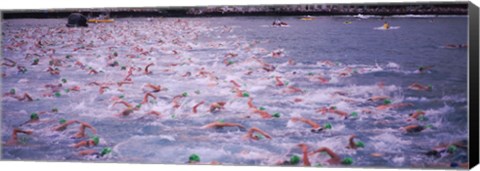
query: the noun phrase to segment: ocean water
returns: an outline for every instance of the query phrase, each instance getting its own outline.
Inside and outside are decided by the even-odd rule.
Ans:
[[[2,67],[2,93],[7,93],[13,88],[19,94],[27,92],[35,99],[31,102],[21,101],[11,97],[2,96],[2,158],[7,160],[86,161],[185,164],[191,154],[199,154],[202,164],[217,161],[224,165],[274,165],[295,155],[302,156],[297,144],[304,143],[312,150],[322,147],[330,148],[342,157],[350,157],[355,161],[350,167],[426,167],[453,162],[468,162],[466,151],[460,150],[453,155],[436,158],[422,154],[440,144],[467,139],[467,48],[456,49],[444,48],[448,44],[465,44],[467,40],[467,16],[396,16],[383,19],[373,16],[367,19],[360,19],[350,16],[324,16],[311,21],[303,21],[294,17],[151,18],[135,18],[119,19],[109,24],[92,24],[87,28],[65,28],[66,19],[23,19],[2,21],[2,57],[10,59],[27,68],[27,73],[20,73],[16,68]],[[72,137],[78,129],[78,124],[60,132],[50,130],[62,119],[85,121],[96,128],[100,141],[99,146],[74,148],[70,145],[89,138],[76,139]],[[147,83],[161,85],[164,90],[154,93],[155,98],[127,117],[115,116],[126,107],[114,104],[114,97],[123,96],[124,100],[135,105],[142,101]],[[201,129],[202,126],[214,121],[235,122],[248,128],[257,127],[272,135],[272,140],[262,139],[258,141],[245,139],[246,130],[237,128]],[[248,97],[236,97],[231,80],[237,81],[242,91],[248,92],[256,107],[262,107],[270,114],[279,113],[280,118],[263,119],[247,107]],[[368,98],[379,95],[388,96],[393,103],[411,103],[415,106],[388,110],[375,110],[382,102],[368,102]],[[320,133],[312,133],[306,124],[291,121],[292,116],[311,119],[321,125],[330,123],[333,127]],[[332,106],[348,113],[357,112],[359,116],[352,116],[345,119],[333,114],[320,115],[316,109]],[[31,135],[19,135],[19,145],[5,145],[15,127],[35,132]],[[80,151],[89,149],[100,150],[105,147],[113,148],[113,152],[102,157],[78,155]],[[46,71],[52,58],[63,60],[59,75],[52,75]],[[433,126],[419,133],[404,133],[399,128],[413,124]],[[354,133],[366,146],[357,150],[347,149],[348,139]],[[44,97],[52,91],[44,85],[61,83],[66,78],[59,97]],[[428,121],[408,121],[408,114],[418,110],[424,110]],[[129,67],[136,68],[131,77],[134,83],[121,86],[114,84],[124,79]],[[432,91],[415,91],[407,88],[414,82],[432,86]],[[209,104],[218,101],[226,101],[225,109],[218,112],[209,112]],[[328,158],[325,154],[310,155],[310,163],[324,163]],[[23,124],[33,112],[40,113],[41,123]],[[89,85],[93,81],[112,84],[103,94],[99,94],[99,86]],[[274,66],[275,70],[268,73],[252,56]],[[289,27],[272,27],[271,24],[276,18],[288,23]],[[172,102],[174,97],[185,93],[189,94],[179,100],[180,108],[174,108]],[[303,89],[301,93],[286,93],[287,85]],[[415,72],[421,66],[434,66],[425,73]],[[385,30],[379,29],[387,20],[394,29]],[[152,62],[151,74],[144,74],[143,68]],[[206,103],[198,107],[198,113],[192,113],[192,107],[201,101]],[[70,86],[80,86],[80,91],[63,91]],[[275,77],[279,77],[286,85],[275,86]],[[213,74],[204,77],[199,74],[202,68]],[[161,116],[147,115],[150,110],[160,111]],[[321,76],[329,80],[323,84],[313,76]],[[271,55],[274,51],[283,51],[279,58]],[[344,77],[339,74],[347,70],[354,71]],[[97,70],[99,74],[89,74],[89,68]],[[39,59],[39,65],[30,65],[35,58]],[[373,114],[363,113],[365,109],[373,110]],[[120,66],[108,66],[115,60]],[[372,157],[371,153],[380,153],[381,157]],[[85,68],[75,65],[77,61],[84,64]],[[296,61],[295,65],[288,64],[289,59]],[[227,53],[235,53],[236,57],[228,57]],[[40,39],[42,47],[34,46]],[[93,132],[87,131],[88,136],[93,136]],[[226,66],[224,59],[232,63]],[[26,41],[25,45],[13,46]],[[50,112],[57,107],[58,113]],[[325,61],[331,61],[332,65],[327,65]],[[191,76],[183,77],[189,71]]]

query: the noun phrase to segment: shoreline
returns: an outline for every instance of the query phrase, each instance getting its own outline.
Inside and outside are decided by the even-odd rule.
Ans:
[[[109,13],[112,18],[158,17],[220,17],[243,16],[302,16],[306,15],[319,16],[343,16],[368,15],[383,16],[406,15],[468,15],[468,3],[432,3],[430,4],[411,4],[407,5],[395,4],[352,4],[332,5],[330,4],[304,5],[248,6],[222,6],[170,8],[166,7],[160,8],[113,8],[81,9],[39,10],[22,10],[2,11],[3,19],[34,18],[66,18],[72,13],[81,13],[86,16],[95,17],[103,13]]]

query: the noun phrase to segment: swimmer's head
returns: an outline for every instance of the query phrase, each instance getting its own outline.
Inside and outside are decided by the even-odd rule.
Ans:
[[[432,85],[428,85],[428,90],[432,90],[433,89]]]
[[[363,147],[365,146],[363,142],[361,141],[359,141],[354,144],[358,147],[364,148]]]
[[[59,123],[62,124],[66,123],[66,120],[62,118],[62,119],[59,120]]]
[[[55,113],[59,111],[58,110],[57,108],[53,108],[51,111]]]
[[[68,82],[67,81],[64,77],[61,81],[64,83]]]
[[[189,95],[187,94],[189,93],[186,92],[182,93],[183,98],[184,97],[187,97]]]
[[[197,154],[193,154],[189,156],[189,161],[190,163],[195,162],[200,162],[200,158]]]
[[[264,107],[260,107],[259,110],[265,110],[265,108]]]
[[[330,109],[336,110],[338,108],[335,106],[331,106]]]
[[[324,126],[325,129],[331,129],[332,127],[333,126],[329,123],[326,123]]]
[[[385,100],[384,101],[385,106],[386,105],[391,104],[391,101],[387,99]]]
[[[34,113],[31,114],[30,117],[31,120],[39,120],[39,118],[38,114],[34,112]]]
[[[59,92],[55,92],[55,94],[53,94],[57,97],[60,97],[61,95],[61,93]]]
[[[92,140],[96,146],[97,145],[99,144],[99,137],[98,136],[94,136],[92,139]]]
[[[345,165],[351,165],[353,163],[353,159],[351,157],[347,157],[343,159],[341,163]]]
[[[279,112],[275,112],[272,116],[272,117],[279,118],[280,117],[280,113]]]
[[[100,154],[100,156],[103,156],[112,152],[112,149],[107,147],[103,148]]]
[[[11,94],[15,94],[16,92],[16,90],[14,89],[10,89],[9,93]]]
[[[137,104],[136,107],[137,109],[141,108],[142,105],[141,104]]]
[[[290,164],[295,165],[299,163],[300,161],[300,157],[296,155],[293,155],[290,159]]]
[[[222,119],[221,118],[218,122],[220,123],[224,123],[225,121]]]
[[[244,97],[249,97],[249,93],[245,92],[241,95]]]
[[[357,112],[353,112],[352,111],[351,116],[354,117],[358,116],[358,113]]]
[[[457,149],[458,148],[454,145],[450,145],[449,147],[448,145],[447,151],[450,153],[454,153]]]

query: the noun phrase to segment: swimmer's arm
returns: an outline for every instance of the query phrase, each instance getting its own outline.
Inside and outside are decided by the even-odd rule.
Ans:
[[[264,131],[259,129],[260,128],[252,127],[254,128],[251,128],[253,134],[253,132],[257,132],[261,134],[267,138],[270,139],[272,139],[270,135],[269,135],[265,132]]]

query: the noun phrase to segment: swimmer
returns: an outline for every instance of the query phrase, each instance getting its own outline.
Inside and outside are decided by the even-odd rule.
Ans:
[[[308,147],[307,145],[302,143],[303,144],[299,144],[297,145],[301,148],[303,155],[303,162],[304,166],[311,166],[311,164],[308,157]]]
[[[160,85],[154,85],[150,83],[147,83],[145,86],[152,89],[154,93],[155,92],[160,92],[162,90]]]
[[[155,99],[158,98],[149,92],[145,94],[142,102],[141,103],[141,104],[145,104],[148,103],[148,97],[151,97]]]
[[[210,123],[201,127],[201,129],[207,129],[212,128],[219,129],[225,127],[238,127],[242,129],[245,129],[245,127],[240,124],[234,123],[225,122],[221,121],[217,121]]]
[[[16,145],[18,142],[18,133],[22,133],[25,134],[30,135],[34,132],[33,131],[29,131],[23,130],[16,128],[12,131],[12,135],[10,139],[9,139],[5,145]]]
[[[372,101],[373,102],[380,101],[384,101],[389,99],[391,97],[385,96],[373,96],[370,98],[366,100],[368,101]]]
[[[199,106],[204,104],[206,102],[202,101],[198,103],[193,107],[193,110],[192,108],[193,113],[197,113],[197,109]]]
[[[134,108],[131,104],[122,100],[119,100],[115,102],[112,106],[116,105],[117,104],[122,104],[126,106],[128,108],[124,110],[115,116],[127,116],[134,112],[134,110],[138,110],[139,107],[138,106]]]
[[[336,114],[344,118],[346,118],[348,115],[348,113],[343,111],[337,110],[338,109],[334,106],[332,106],[329,108],[323,107],[319,109],[317,109],[317,112],[319,112],[323,114],[330,113]]]
[[[180,102],[177,100],[179,100],[185,96],[179,95],[178,95],[174,97],[172,101],[174,109],[175,108],[179,108],[180,106]]]
[[[399,103],[391,104],[388,100],[387,103],[386,103],[382,105],[377,106],[376,109],[379,110],[386,110],[399,108],[413,106],[415,105],[412,103]]]
[[[346,147],[349,149],[356,149],[362,147],[363,149],[364,145],[363,142],[359,141],[358,142],[354,142],[354,138],[357,138],[355,134],[354,134],[350,136],[349,141],[349,145]]]
[[[6,61],[1,64],[4,66],[11,67],[15,67],[16,66],[16,62],[10,59],[6,58],[3,59]]]
[[[53,128],[52,129],[52,130],[57,131],[62,131],[64,130],[69,126],[76,123],[80,123],[79,121],[75,120],[71,120],[67,121],[63,119],[61,119],[60,122],[61,125],[57,126]]]
[[[60,74],[60,70],[57,68],[53,69],[55,68],[49,67],[48,66],[47,72],[48,72],[52,75],[59,75]]]
[[[322,147],[318,149],[311,153],[310,155],[312,155],[316,153],[326,152],[330,157],[330,159],[326,162],[332,165],[337,165],[341,163],[342,161],[340,157],[330,149],[326,147]]]
[[[149,67],[154,65],[154,63],[152,63],[148,64],[145,68],[144,72],[146,75],[151,74],[153,73],[150,71],[149,72]]]
[[[240,88],[241,87],[240,84],[239,84],[235,81],[234,80],[230,80],[230,81],[236,88]]]
[[[281,77],[280,76],[276,76],[275,78],[276,84],[276,86],[284,86],[285,85],[280,79]]]
[[[288,60],[288,65],[293,65],[291,66],[295,65],[296,65],[296,64],[295,60],[291,59]]]
[[[296,93],[302,93],[305,92],[301,90],[301,89],[294,86],[287,86],[283,91],[283,93],[291,94]]]
[[[86,147],[97,146],[99,143],[99,138],[100,137],[97,136],[93,137],[93,138],[89,140],[85,140],[80,142],[73,145],[71,145],[75,148]]]
[[[417,133],[422,131],[426,129],[426,127],[418,125],[410,125],[400,128],[402,130],[408,133]]]
[[[103,148],[100,152],[96,150],[88,149],[90,150],[83,150],[78,153],[78,154],[82,156],[86,156],[93,155],[97,157],[97,158],[102,157],[112,152],[112,149],[110,148]]]
[[[414,112],[409,114],[409,115],[411,119],[406,120],[408,121],[412,121],[410,120],[413,119],[419,120],[419,119],[424,117],[426,113],[424,111],[418,110]]]
[[[215,102],[210,105],[210,109],[209,111],[213,113],[214,112],[222,110],[220,109],[225,109],[225,107],[224,107],[226,103],[226,102],[221,101],[219,102]]]
[[[150,114],[158,116],[161,116],[162,115],[159,111],[152,110],[146,114]]]
[[[458,149],[459,148],[466,150],[468,149],[468,141],[466,140],[459,140],[461,141],[456,141],[452,143],[442,143],[434,147],[429,151],[425,153],[425,155],[430,156],[441,157],[442,155],[442,153],[447,153],[451,154],[455,153]]]
[[[423,91],[430,91],[432,90],[432,86],[430,85],[427,86],[416,83],[412,83],[408,88],[412,90]]]
[[[96,134],[96,129],[94,127],[87,123],[83,122],[78,122],[81,124],[80,127],[80,128],[76,135],[73,137],[77,138],[81,138],[85,137],[85,132],[86,128],[92,129],[91,130],[93,134]]]
[[[323,131],[324,128],[320,126],[320,125],[309,119],[297,117],[292,117],[290,120],[293,122],[299,122],[297,121],[303,122],[311,126],[312,127],[311,132],[317,133]]]
[[[257,109],[257,108],[253,103],[253,98],[249,98],[248,102],[247,102],[249,109]]]
[[[27,93],[25,93],[21,96],[15,94],[15,92],[16,94],[15,89],[11,89],[11,91],[7,93],[4,94],[5,97],[12,97],[18,100],[18,101],[22,101],[26,100],[29,101],[33,101],[33,98]]]
[[[417,71],[417,72],[421,73],[425,73],[427,70],[431,70],[434,66],[435,65],[432,65],[428,66],[420,66]]]
[[[246,138],[254,140],[259,140],[263,138],[264,137],[270,140],[272,139],[272,137],[262,130],[258,128],[254,127],[249,129],[246,136],[244,137]],[[257,134],[254,133],[259,133]]]
[[[254,111],[252,112],[259,114],[262,118],[266,119],[267,118],[272,118],[272,115],[267,112],[263,110],[258,109],[254,109]]]

